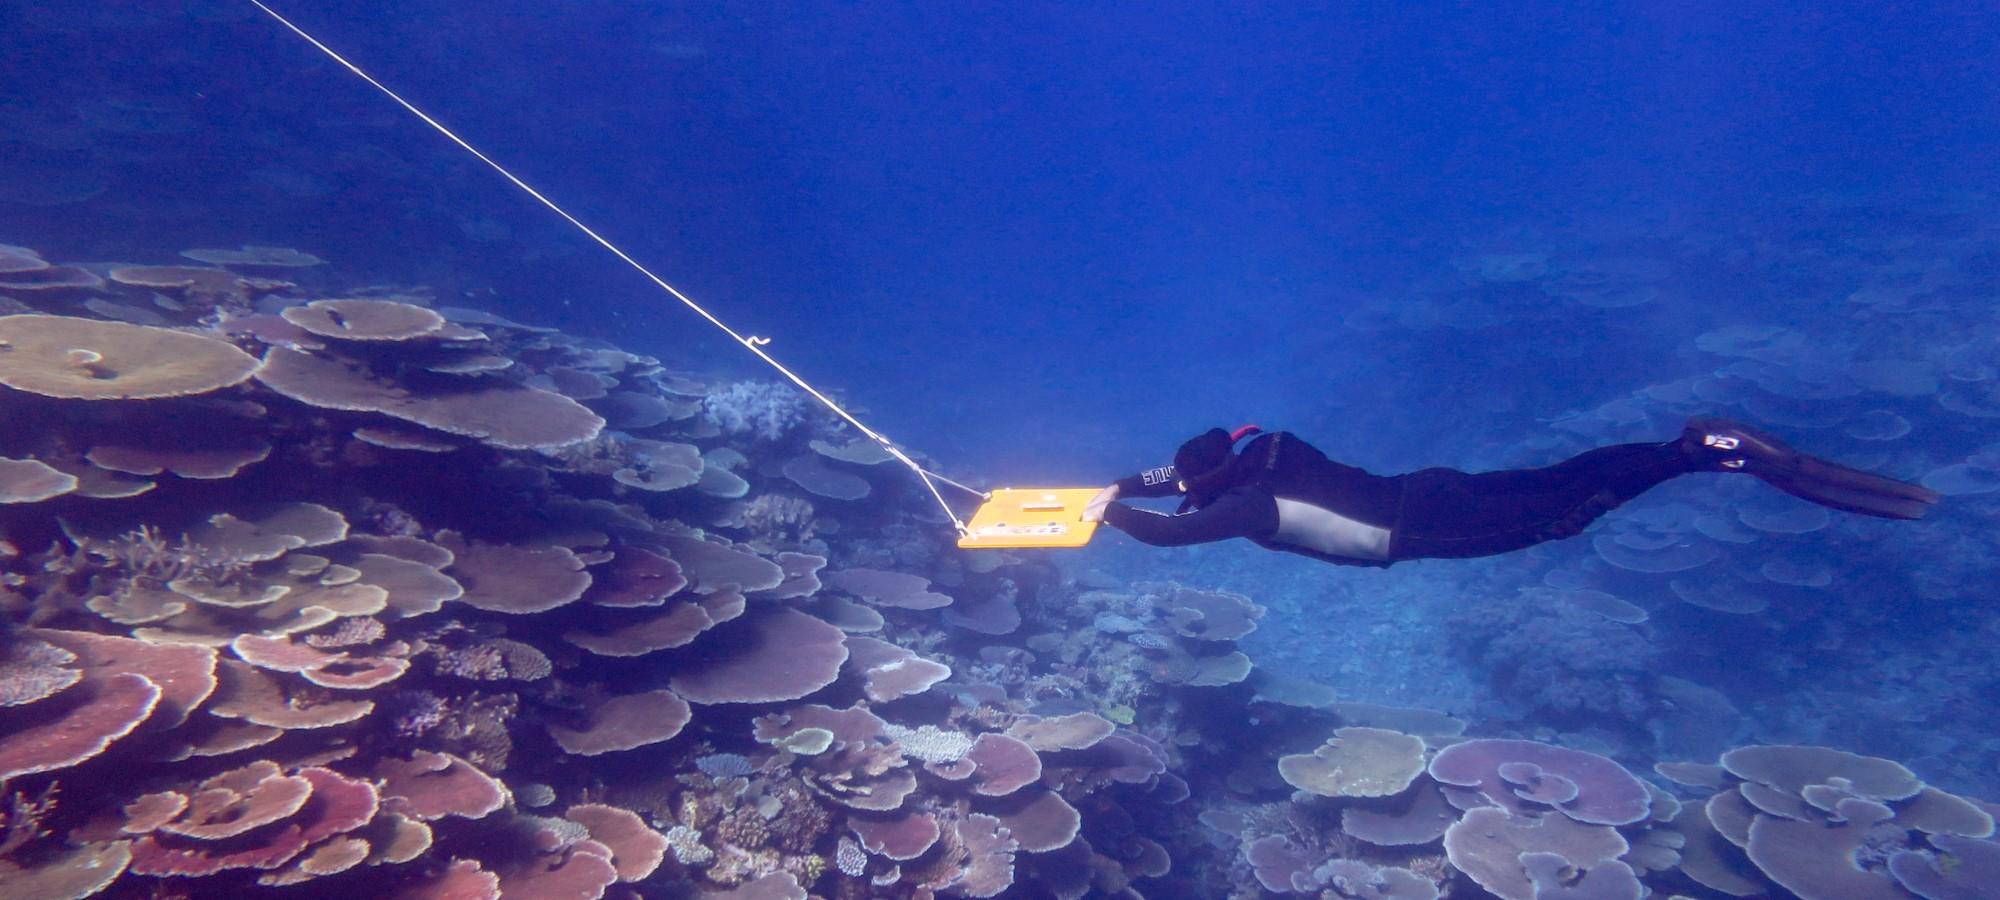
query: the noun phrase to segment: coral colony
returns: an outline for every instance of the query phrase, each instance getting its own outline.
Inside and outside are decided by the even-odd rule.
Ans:
[[[8,898],[305,896],[838,898],[1041,897],[1604,898],[1750,896],[1832,899],[1989,897],[2000,876],[1992,806],[1933,787],[1896,761],[1810,746],[1754,745],[1658,764],[1518,737],[1469,737],[1467,722],[1436,712],[1339,702],[1328,688],[1266,676],[1238,646],[1266,612],[1249,598],[1171,583],[1078,583],[1035,554],[961,553],[913,483],[786,388],[720,379],[472,310],[435,306],[418,290],[332,289],[314,256],[276,247],[188,251],[188,265],[71,266],[7,245],[0,263],[0,895]],[[1600,537],[1599,553],[1627,569],[1676,572],[1689,544],[1631,539],[1659,522],[1636,516]],[[1554,712],[1619,709],[1618,690],[1543,680],[1522,688]],[[1576,587],[1566,603],[1612,623],[1638,623],[1646,611],[1608,593]],[[1782,334],[1712,335],[1711,349],[1750,355]],[[1688,602],[1738,612],[1745,599],[1688,585]],[[1494,639],[1540,626],[1531,614],[1495,614]],[[1817,526],[1774,511],[1749,527],[1785,533]],[[1620,296],[1594,282],[1575,288],[1606,304]]]

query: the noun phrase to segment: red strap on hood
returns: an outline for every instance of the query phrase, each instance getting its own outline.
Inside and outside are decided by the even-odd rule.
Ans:
[[[1250,424],[1239,427],[1230,433],[1230,439],[1232,443],[1240,440],[1249,435],[1260,433],[1262,430],[1260,426],[1253,424]]]

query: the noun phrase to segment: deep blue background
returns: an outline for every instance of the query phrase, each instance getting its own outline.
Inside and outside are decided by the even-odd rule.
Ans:
[[[1416,456],[1452,437],[1450,409],[1413,409],[1395,385],[1489,377],[1474,356],[1529,384],[1578,375],[1566,361],[1539,365],[1545,333],[1427,348],[1368,346],[1335,328],[1360,298],[1387,298],[1493,235],[1596,216],[1693,228],[1777,197],[1822,190],[1935,190],[1982,184],[2000,160],[1993,23],[1973,4],[1786,3],[1240,4],[616,3],[288,2],[279,7],[745,330],[779,337],[775,350],[808,377],[847,389],[885,431],[975,476],[1093,482],[1162,454],[1182,436],[1222,420],[1315,429],[1330,448],[1383,468],[1453,461]],[[520,315],[707,363],[736,352],[631,274],[244,4],[207,2],[183,17],[105,4],[16,5],[1,74],[19,105],[72,106],[135,93],[175,105],[192,129],[129,137],[113,191],[146,192],[132,216],[171,248],[245,238],[308,247],[360,272],[458,284]],[[1578,392],[1645,382],[1646,355],[1624,320],[1579,325],[1562,354],[1603,359]],[[309,172],[326,193],[302,198],[245,186],[245,171]],[[236,194],[234,213],[161,221],[160,209]],[[1668,311],[1666,318],[1727,316],[1728,297],[1700,297],[1717,308]],[[92,235],[63,222],[78,253]],[[1342,425],[1388,437],[1349,442]],[[1538,401],[1521,418],[1560,413]]]

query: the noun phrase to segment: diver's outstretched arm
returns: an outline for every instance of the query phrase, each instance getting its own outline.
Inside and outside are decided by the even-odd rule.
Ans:
[[[1155,546],[1181,546],[1225,540],[1238,537],[1266,537],[1277,527],[1275,504],[1268,494],[1258,496],[1246,491],[1230,491],[1211,504],[1186,514],[1164,515],[1117,502],[1110,503],[1104,510],[1103,522],[1124,532],[1144,543]]]
[[[1784,492],[1819,505],[1870,516],[1908,520],[1922,518],[1941,496],[1925,487],[1861,471],[1799,452],[1780,440],[1757,429],[1728,420],[1699,418],[1689,420],[1682,439],[1682,450],[1704,468],[1719,471],[1739,471],[1752,474]]]

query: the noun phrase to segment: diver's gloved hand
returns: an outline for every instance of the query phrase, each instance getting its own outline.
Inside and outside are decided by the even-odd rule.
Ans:
[[[1118,498],[1120,491],[1118,485],[1114,483],[1103,489],[1088,502],[1081,515],[1082,521],[1089,522],[1101,521],[1107,506]]]

